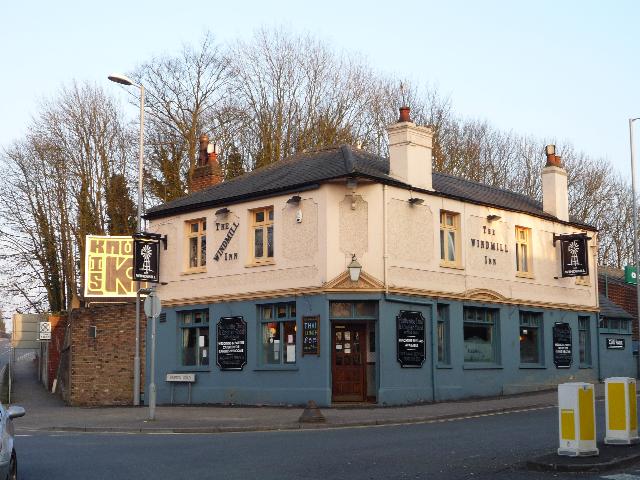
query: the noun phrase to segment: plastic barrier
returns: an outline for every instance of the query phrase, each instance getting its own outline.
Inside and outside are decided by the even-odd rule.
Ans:
[[[558,455],[571,456],[595,456],[600,453],[596,445],[595,400],[594,384],[578,382],[558,384],[559,432],[559,442]]]
[[[638,432],[636,388],[636,379],[627,377],[614,377],[605,379],[605,400],[606,422],[606,429],[605,444],[630,444],[639,442]]]

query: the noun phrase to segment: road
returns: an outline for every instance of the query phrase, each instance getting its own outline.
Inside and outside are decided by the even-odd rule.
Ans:
[[[521,470],[520,463],[529,457],[549,452],[557,446],[555,425],[557,412],[554,407],[527,412],[504,414],[426,424],[325,430],[190,435],[170,434],[99,434],[19,432],[17,447],[22,480],[93,479],[180,479],[185,478],[239,480],[256,479],[266,480],[299,479],[323,480],[336,479],[362,480],[379,479],[493,479],[500,480],[554,478],[577,479],[575,474],[547,474]],[[640,480],[640,464],[624,471],[595,475],[578,475],[580,479]]]

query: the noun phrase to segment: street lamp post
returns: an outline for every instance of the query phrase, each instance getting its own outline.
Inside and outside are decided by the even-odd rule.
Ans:
[[[126,76],[119,74],[113,74],[108,76],[109,80],[123,85],[136,87],[140,89],[140,121],[139,144],[138,181],[137,225],[138,232],[142,232],[142,202],[143,180],[144,132],[144,87],[135,83]],[[136,286],[137,293],[136,300],[136,314],[135,337],[134,371],[133,404],[137,407],[140,403],[140,296],[141,282],[137,281]]]
[[[640,266],[638,236],[637,204],[636,187],[635,160],[635,150],[633,130],[633,123],[640,118],[640,117],[629,119],[630,148],[631,162],[632,188],[632,203],[633,225],[634,251],[634,258],[636,269],[636,281],[637,311],[638,331],[640,337],[640,279],[638,277],[640,273]],[[639,336],[638,342],[637,371],[637,376],[640,376],[640,338]]]

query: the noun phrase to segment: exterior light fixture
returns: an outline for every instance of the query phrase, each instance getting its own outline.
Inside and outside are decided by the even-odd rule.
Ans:
[[[352,256],[352,260],[348,266],[349,275],[352,282],[357,282],[359,279],[362,268],[362,265],[357,261],[356,256],[354,253]]]
[[[493,214],[489,214],[491,215],[487,215],[487,221],[491,222],[494,221],[498,220],[502,217],[501,216]]]
[[[224,216],[228,215],[231,211],[226,207],[219,209],[215,212],[216,217],[217,216]]]
[[[408,200],[408,202],[412,205],[420,205],[424,203],[424,199],[415,197],[413,197]]]
[[[286,203],[289,204],[299,204],[301,200],[301,196],[297,195],[295,195],[288,199]]]

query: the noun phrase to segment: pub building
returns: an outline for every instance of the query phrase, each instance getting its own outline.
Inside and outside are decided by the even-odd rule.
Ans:
[[[147,210],[150,231],[162,235],[166,246],[160,249],[161,283],[157,290],[164,308],[157,326],[156,383],[159,403],[272,404],[303,404],[312,399],[321,407],[344,401],[394,405],[534,391],[569,381],[598,381],[600,374],[597,277],[597,229],[568,218],[567,174],[552,146],[548,146],[542,175],[543,203],[516,193],[432,171],[432,129],[411,123],[408,108],[402,107],[399,121],[388,127],[389,159],[346,145],[303,153],[227,181],[221,181],[220,169],[206,134],[200,137],[200,154],[189,195]],[[168,374],[192,373],[189,385],[165,381]],[[626,359],[611,366],[632,362],[629,348],[607,351]],[[607,374],[626,373],[611,367]]]

